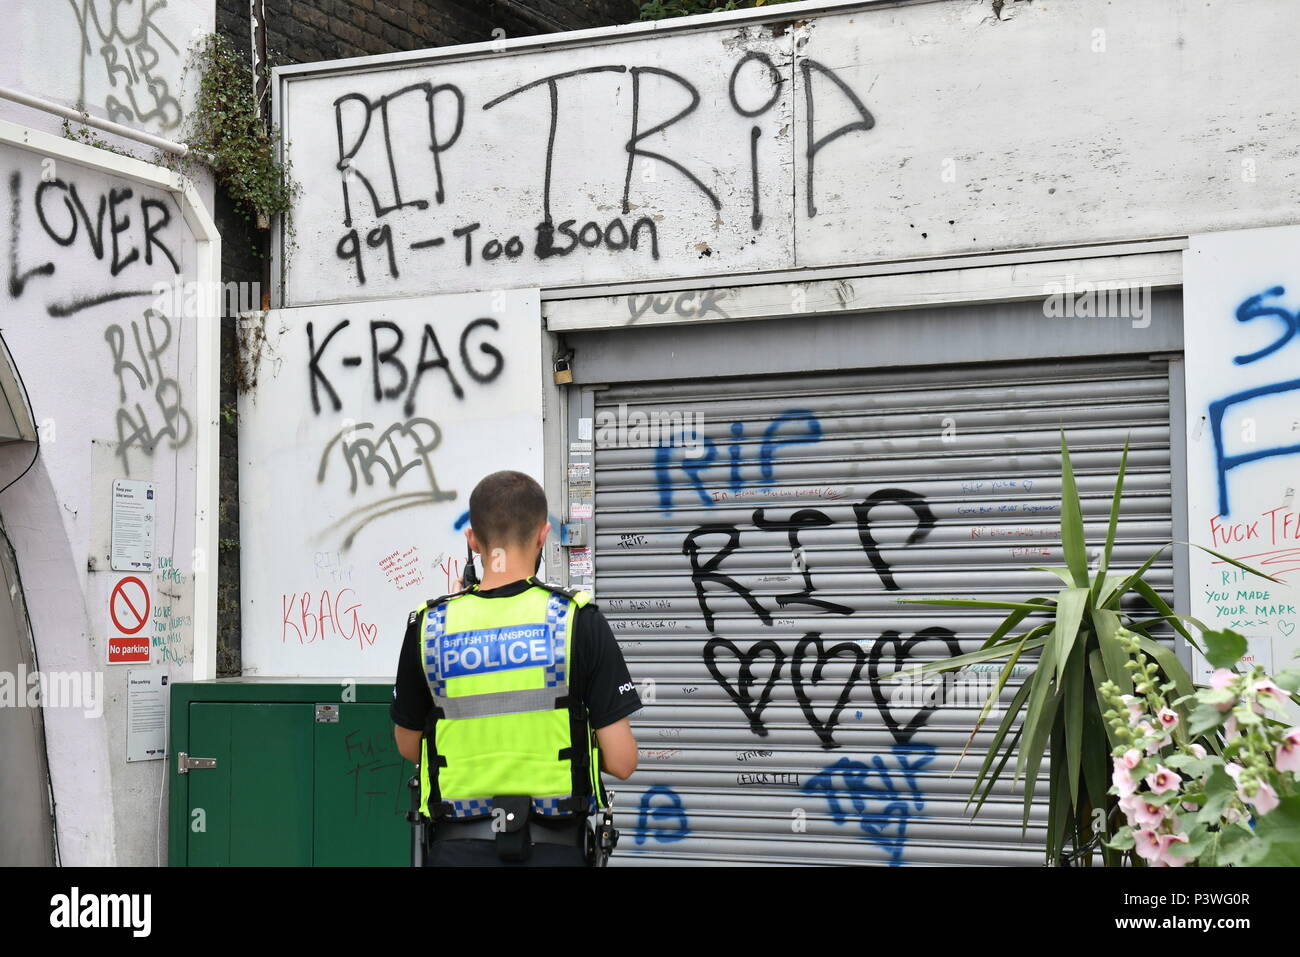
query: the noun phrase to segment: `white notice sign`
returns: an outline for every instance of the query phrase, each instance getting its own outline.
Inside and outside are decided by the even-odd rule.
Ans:
[[[154,572],[155,563],[156,492],[153,483],[128,480],[115,480],[113,489],[111,566],[113,571],[127,572],[131,571]]]
[[[132,669],[128,676],[127,741],[127,762],[161,760],[165,757],[168,702],[168,674],[164,668]]]

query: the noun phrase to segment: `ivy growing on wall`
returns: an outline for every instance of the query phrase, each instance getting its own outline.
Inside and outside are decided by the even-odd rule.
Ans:
[[[781,3],[792,2],[792,0],[640,0],[640,20],[655,20],[716,12],[776,5]]]
[[[275,130],[269,132],[257,109],[252,68],[223,36],[213,33],[200,40],[193,50],[187,71],[194,68],[201,74],[195,106],[189,117],[188,146],[212,172],[240,212],[262,229],[268,228],[271,217],[288,211],[298,190],[287,165],[278,161]]]

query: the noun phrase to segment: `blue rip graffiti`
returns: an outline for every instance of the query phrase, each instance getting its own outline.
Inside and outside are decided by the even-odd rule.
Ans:
[[[764,429],[757,462],[758,474],[756,478],[746,478],[743,469],[756,463],[743,461],[745,423],[732,421],[729,429],[734,441],[726,444],[727,454],[726,462],[719,462],[719,445],[708,437],[694,437],[704,451],[697,455],[685,454],[692,450],[683,443],[658,445],[655,455],[656,483],[658,488],[661,508],[672,511],[674,490],[682,484],[674,480],[673,471],[678,468],[689,478],[684,487],[694,489],[701,503],[711,507],[716,503],[706,490],[702,473],[725,466],[729,469],[729,489],[734,493],[746,487],[762,487],[772,484],[777,451],[784,446],[820,442],[822,433],[821,424],[812,411],[791,408],[772,419]],[[801,431],[781,431],[792,424]]]
[[[882,755],[871,755],[869,764],[846,757],[841,758],[808,780],[802,789],[805,793],[827,800],[829,814],[838,826],[855,819],[865,840],[882,847],[888,852],[891,866],[902,865],[907,842],[907,825],[925,808],[925,800],[917,780],[918,772],[934,759],[936,749],[931,745],[912,743],[892,746],[892,756],[898,767],[890,768]]]

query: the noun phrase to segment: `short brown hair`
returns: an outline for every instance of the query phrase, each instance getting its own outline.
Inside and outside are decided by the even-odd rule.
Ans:
[[[481,546],[511,547],[525,545],[548,520],[548,511],[545,493],[540,484],[526,474],[517,471],[503,470],[491,474],[480,481],[471,494],[469,507],[470,525]]]

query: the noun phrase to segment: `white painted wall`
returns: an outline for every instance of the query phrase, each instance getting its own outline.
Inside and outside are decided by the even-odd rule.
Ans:
[[[436,51],[421,61],[355,61],[346,69],[281,71],[277,101],[295,174],[306,187],[293,217],[296,245],[287,259],[285,305],[517,286],[557,287],[896,260],[1038,246],[1146,238],[1290,222],[1300,218],[1300,133],[1291,0],[1260,0],[1234,18],[1199,0],[1120,5],[1102,0],[1007,4],[1000,20],[986,0],[946,0],[815,14],[805,4],[772,12],[795,23],[717,26],[662,35],[628,28],[605,42]],[[539,253],[537,227],[549,212],[554,225],[595,223],[584,245],[565,255]],[[604,231],[616,240],[644,215],[655,224],[660,255],[655,259],[644,232],[638,249],[611,250]],[[520,236],[519,255],[488,256],[512,237]],[[474,227],[469,248],[455,230]]]
[[[1270,670],[1291,667],[1300,645],[1300,479],[1296,466],[1300,451],[1300,383],[1296,332],[1300,330],[1300,226],[1194,236],[1185,255],[1184,306],[1186,330],[1189,528],[1191,540],[1281,579],[1280,585],[1243,572],[1194,548],[1191,563],[1192,614],[1213,629],[1232,629],[1248,638],[1251,657]]]
[[[43,438],[40,455],[30,473],[0,498],[0,511],[18,556],[42,671],[86,674],[89,687],[102,681],[101,711],[48,706],[46,724],[62,861],[72,865],[153,865],[165,858],[162,810],[165,762],[126,763],[126,666],[106,666],[107,600],[120,575],[109,571],[111,486],[116,477],[144,478],[158,485],[157,542],[166,566],[151,576],[153,661],[179,681],[193,676],[197,349],[198,320],[179,302],[157,299],[154,284],[194,281],[196,246],[175,195],[32,151],[0,147],[0,239],[21,280],[4,284],[1,329],[25,380]],[[52,3],[0,2],[0,84],[176,140],[183,136],[182,116],[194,97],[182,74],[190,42],[213,28],[216,7],[208,0],[148,4],[101,0]],[[0,100],[0,118],[61,136],[62,119]],[[0,488],[31,462],[31,446],[0,449]],[[128,139],[100,136],[141,159],[153,159],[154,151]],[[212,206],[211,180],[196,184],[205,203]],[[74,184],[86,217],[71,203]],[[148,242],[146,215],[157,242]]]
[[[169,0],[165,3],[144,3],[137,0],[2,0],[0,9],[7,27],[0,35],[0,83],[72,107],[89,111],[92,115],[175,140],[182,138],[184,118],[192,111],[198,76],[184,71],[192,42],[215,26],[215,4],[210,0]],[[54,133],[62,132],[62,120],[24,109],[22,116],[5,117]]]
[[[467,558],[463,526],[471,491],[480,479],[499,468],[523,471],[542,481],[542,332],[538,292],[532,289],[272,311],[265,320],[266,342],[252,339],[257,385],[240,402],[242,656],[246,675],[393,679],[408,614],[422,603],[453,591]]]

